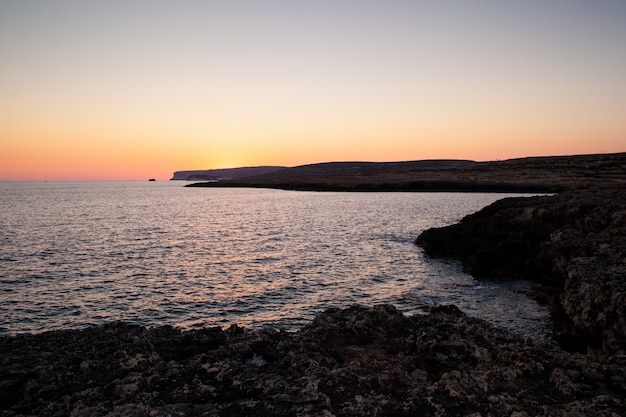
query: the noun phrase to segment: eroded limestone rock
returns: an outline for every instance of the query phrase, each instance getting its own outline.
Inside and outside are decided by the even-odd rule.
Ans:
[[[566,192],[553,196],[503,199],[461,220],[458,224],[425,231],[415,240],[427,253],[437,256],[451,256],[461,258],[467,271],[479,277],[520,278],[535,280],[552,289],[553,298],[544,294],[543,299],[552,303],[552,311],[562,327],[562,340],[565,345],[582,349],[591,348],[609,354],[624,354],[626,341],[626,188],[605,187]]]
[[[623,394],[626,390],[626,358],[615,356],[609,361],[600,362],[588,356],[575,354],[500,330],[481,320],[469,317],[453,306],[434,307],[428,315],[407,317],[388,304],[369,308],[356,306],[328,311],[318,316],[312,323],[293,333],[266,330],[250,331],[234,326],[225,330],[213,328],[184,332],[168,327],[149,329],[121,323],[82,330],[73,330],[0,338],[0,416],[120,416],[124,415],[175,416],[445,416],[453,415],[515,416],[613,416],[626,414]]]

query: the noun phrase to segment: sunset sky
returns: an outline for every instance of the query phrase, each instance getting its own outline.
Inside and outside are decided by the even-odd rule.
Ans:
[[[0,0],[0,180],[170,179],[173,171],[259,165],[294,165],[333,161],[393,161],[443,158],[490,160],[529,156],[626,152],[626,0],[480,1],[323,1],[207,1],[63,1]]]

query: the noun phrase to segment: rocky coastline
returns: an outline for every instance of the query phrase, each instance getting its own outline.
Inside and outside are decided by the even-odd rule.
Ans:
[[[504,279],[517,278],[533,280],[542,285],[534,296],[550,305],[551,311],[559,330],[559,340],[564,348],[582,351],[592,350],[605,355],[624,354],[626,347],[626,187],[597,187],[565,192],[552,196],[503,199],[463,219],[457,224],[425,231],[416,239],[416,243],[424,248],[427,253],[436,256],[449,256],[462,259],[465,269],[474,276]]]
[[[564,191],[554,195],[503,199],[451,226],[424,231],[415,241],[430,255],[460,258],[469,274],[492,279],[524,278],[536,281],[539,287],[531,296],[549,305],[558,330],[557,340],[550,342],[527,339],[465,314],[453,305],[433,307],[426,315],[405,316],[390,305],[356,306],[326,311],[309,324],[295,332],[241,328],[234,324],[226,329],[212,327],[187,331],[169,327],[146,328],[126,323],[114,323],[92,328],[0,337],[0,417],[35,416],[224,416],[471,416],[626,416],[626,196],[624,154],[601,159],[602,169],[569,171],[557,181],[532,182],[523,174],[525,184],[558,184]],[[496,170],[483,179],[498,177]]]
[[[453,306],[434,307],[427,315],[405,316],[390,305],[368,307],[357,306],[326,311],[308,325],[293,333],[270,330],[247,331],[234,325],[227,329],[208,328],[183,332],[170,327],[147,328],[121,323],[80,330],[70,330],[0,338],[0,416],[382,416],[618,416],[626,414],[626,357],[617,355],[600,359],[591,355],[568,352],[554,345],[541,344],[493,327],[484,321],[469,317]]]

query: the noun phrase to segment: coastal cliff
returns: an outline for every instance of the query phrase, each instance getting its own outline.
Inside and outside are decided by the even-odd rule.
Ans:
[[[171,179],[172,180],[195,181],[215,181],[231,179],[239,179],[247,177],[271,173],[286,168],[281,166],[259,166],[255,167],[228,168],[224,169],[200,170],[175,171]]]
[[[505,279],[518,278],[533,280],[543,284],[543,291],[536,293],[550,304],[553,316],[560,328],[560,339],[564,346],[579,349],[591,348],[609,354],[624,354],[626,341],[626,187],[595,187],[587,189],[566,192],[551,196],[503,199],[463,219],[457,224],[425,231],[416,239],[416,243],[424,248],[427,253],[436,256],[448,256],[462,259],[465,269],[474,276]]]

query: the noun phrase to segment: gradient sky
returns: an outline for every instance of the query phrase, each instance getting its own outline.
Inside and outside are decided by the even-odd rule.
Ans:
[[[170,178],[174,170],[206,169],[254,165],[293,165],[342,160],[391,161],[442,158],[489,160],[528,156],[626,152],[626,0],[476,1],[272,1],[64,1],[0,0],[0,180],[121,179]]]

